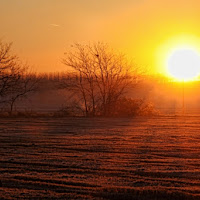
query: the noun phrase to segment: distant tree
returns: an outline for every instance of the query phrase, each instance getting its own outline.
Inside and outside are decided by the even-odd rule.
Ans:
[[[29,73],[29,67],[27,66],[22,65],[19,61],[16,55],[15,55],[11,52],[11,48],[12,44],[10,43],[6,43],[0,42],[0,103],[7,104],[9,105],[10,109],[10,114],[12,115],[13,108],[18,99],[27,97],[28,94],[32,92],[36,91],[39,80],[34,76]]]
[[[0,41],[0,99],[2,102],[2,98],[10,92],[10,88],[15,84],[15,81],[14,80],[19,78],[18,68],[17,63],[17,57],[11,53],[11,43],[4,43]]]
[[[12,115],[14,106],[18,100],[21,100],[28,97],[31,93],[36,92],[38,89],[40,80],[33,74],[29,74],[26,68],[23,69],[26,71],[21,71],[20,77],[19,78],[15,80],[15,85],[12,86],[11,89],[12,92],[7,96],[7,103],[9,104],[10,108],[10,115]]]
[[[99,115],[108,116],[112,114],[113,105],[131,88],[133,88],[138,82],[140,78],[141,73],[140,69],[136,66],[129,64],[123,55],[116,53],[105,44],[101,43],[96,43],[92,45],[88,45],[74,44],[72,51],[66,53],[66,57],[63,59],[63,63],[69,67],[73,68],[74,75],[72,75],[76,78],[67,81],[65,85],[67,89],[72,89],[70,90],[75,91],[82,101],[84,110],[86,116],[94,116]]]

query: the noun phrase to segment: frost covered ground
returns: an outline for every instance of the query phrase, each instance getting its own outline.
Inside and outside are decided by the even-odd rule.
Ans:
[[[0,199],[81,199],[116,199],[161,200],[167,199],[174,200],[182,199],[180,200],[200,199],[200,116],[187,116],[183,117],[167,116],[162,117],[123,119],[110,119],[60,118],[10,119],[0,119],[0,178],[2,185],[0,183]]]

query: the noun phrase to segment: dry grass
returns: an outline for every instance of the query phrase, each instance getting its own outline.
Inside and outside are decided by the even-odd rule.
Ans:
[[[0,187],[0,199],[81,199],[151,200],[188,200],[192,199],[196,200],[200,199],[200,137],[199,133],[200,129],[200,117],[165,117],[159,117],[149,118],[121,119],[114,119],[60,118],[1,118],[0,127],[0,179],[2,183]]]

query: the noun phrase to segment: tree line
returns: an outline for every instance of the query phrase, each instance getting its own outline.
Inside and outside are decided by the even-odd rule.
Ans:
[[[69,115],[81,115],[89,117],[102,116],[132,116],[141,113],[153,113],[153,106],[141,99],[133,99],[127,96],[142,81],[143,73],[140,67],[133,63],[128,62],[125,56],[111,49],[107,44],[101,43],[96,43],[89,45],[76,44],[72,45],[72,49],[65,53],[65,55],[62,61],[67,67],[68,71],[65,73],[52,75],[31,73],[30,67],[26,64],[22,63],[17,56],[12,53],[12,44],[0,42],[0,104],[8,107],[10,116],[13,112],[13,108],[16,103],[24,98],[30,97],[30,94],[37,92],[45,81],[51,82],[51,87],[58,90],[68,91],[69,101],[62,111]]]

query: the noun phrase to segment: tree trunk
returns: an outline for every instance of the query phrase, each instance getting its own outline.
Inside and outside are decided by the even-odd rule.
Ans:
[[[12,101],[10,104],[10,116],[12,116],[13,112],[14,102],[16,101]]]

